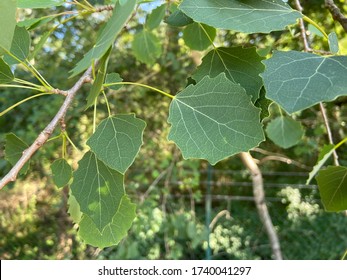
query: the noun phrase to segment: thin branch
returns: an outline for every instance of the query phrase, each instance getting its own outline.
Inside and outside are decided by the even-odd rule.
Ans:
[[[229,211],[227,210],[223,210],[219,212],[213,219],[209,226],[210,230],[212,231],[214,227],[218,221],[221,217],[225,216],[226,219],[229,220],[231,219],[231,216]]]
[[[73,87],[66,92],[66,98],[64,102],[55,116],[42,132],[39,135],[31,146],[23,152],[22,156],[9,172],[0,182],[0,190],[4,187],[10,182],[15,181],[21,169],[30,159],[38,149],[42,147],[47,141],[55,129],[61,122],[64,118],[76,94],[83,84],[91,81],[91,68],[89,68],[76,83]]]
[[[342,26],[346,33],[347,31],[347,17],[342,14],[340,10],[334,2],[333,0],[325,0],[325,6],[327,7],[331,14],[334,20],[337,20]]]
[[[260,218],[269,238],[274,258],[277,260],[281,260],[283,259],[280,246],[279,239],[271,219],[267,206],[265,202],[265,195],[264,188],[263,179],[261,171],[258,166],[255,162],[253,157],[249,153],[243,152],[239,154],[244,164],[247,168],[251,174],[253,183],[253,191],[255,202]]]

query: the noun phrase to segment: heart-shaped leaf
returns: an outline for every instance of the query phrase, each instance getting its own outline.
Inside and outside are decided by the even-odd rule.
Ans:
[[[51,167],[53,178],[53,180],[55,184],[58,188],[62,188],[68,184],[72,176],[72,169],[71,167],[65,159],[58,159],[52,163]]]

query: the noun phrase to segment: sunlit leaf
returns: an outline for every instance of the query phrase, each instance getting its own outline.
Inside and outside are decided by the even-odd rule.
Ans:
[[[72,176],[72,169],[71,167],[65,159],[58,159],[52,163],[51,168],[53,179],[54,184],[59,188],[66,186],[69,182]]]
[[[10,133],[6,135],[5,152],[5,159],[9,161],[12,165],[15,165],[22,156],[24,151],[29,147],[26,143],[14,134]],[[25,163],[20,172],[20,174],[25,174],[27,171],[29,167],[30,162],[29,161]]]
[[[0,56],[4,53],[2,49],[8,51],[10,50],[16,24],[16,1],[14,0],[4,0],[0,1]]]
[[[68,212],[73,222],[78,224],[81,220],[82,216],[82,212],[80,211],[80,207],[76,199],[71,193],[71,190],[69,194],[68,205]]]
[[[189,25],[184,29],[183,34],[183,38],[187,46],[191,48],[192,49],[201,51],[207,49],[212,43],[216,36],[216,29],[212,27],[203,24],[195,23],[194,23]]]
[[[58,6],[62,5],[65,1],[66,0],[17,0],[18,9],[19,8],[33,8],[31,9],[38,8],[46,8],[51,7]]]

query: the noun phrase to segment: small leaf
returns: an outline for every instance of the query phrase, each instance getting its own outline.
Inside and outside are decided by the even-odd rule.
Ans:
[[[72,176],[72,169],[71,167],[65,159],[58,159],[52,163],[51,167],[53,178],[53,180],[55,184],[58,188],[62,188],[68,184]]]
[[[135,204],[131,203],[130,199],[125,195],[124,195],[121,200],[120,204],[116,211],[111,223],[107,225],[104,230],[100,234],[100,232],[91,219],[87,216],[83,215],[82,219],[79,225],[79,234],[84,241],[89,244],[96,247],[103,248],[116,245],[125,237],[132,224],[132,223],[136,216],[135,212],[136,208]]]
[[[47,8],[51,7],[58,6],[62,5],[65,1],[66,0],[17,0],[18,9],[19,8],[29,8],[33,9],[38,8]]]
[[[150,30],[154,29],[159,26],[165,15],[166,9],[167,4],[164,4],[154,9],[151,13],[147,18],[146,23],[146,27]]]
[[[1,25],[0,34],[0,56],[4,53],[2,49],[8,51],[10,50],[16,24],[16,0],[7,0],[3,1],[0,1],[0,27]]]
[[[284,30],[287,25],[295,24],[297,19],[303,17],[300,13],[290,8],[291,7],[281,0],[250,0],[246,1],[234,0],[183,0],[179,7],[185,14],[193,19],[197,22],[201,22],[216,28],[239,31],[245,33],[268,33],[275,30]]]
[[[172,26],[179,27],[185,26],[194,22],[194,21],[180,10],[175,10],[165,21],[166,23]]]
[[[159,39],[152,33],[149,31],[145,29],[144,29],[138,33],[134,36],[134,40],[132,44],[132,47],[135,57],[142,62],[147,64],[150,66],[154,64],[157,58],[159,58],[162,52],[161,43]]]
[[[87,52],[83,59],[77,63],[76,67],[71,71],[71,77],[72,77],[80,73],[89,67],[92,63],[94,61],[102,57],[107,51],[111,46],[121,30],[133,12],[136,4],[136,0],[128,0],[124,5],[120,5],[117,1],[113,14],[106,24],[104,28],[98,37],[96,43],[91,50]]]
[[[5,159],[9,161],[12,165],[15,165],[22,156],[24,151],[29,147],[26,143],[14,134],[10,133],[6,135],[5,152]],[[22,168],[20,172],[20,174],[25,174],[27,171],[29,167],[30,162],[28,161]]]
[[[10,67],[0,58],[0,84],[5,84],[13,82],[14,76],[12,72]]]
[[[304,132],[300,122],[298,122],[287,116],[281,116],[271,121],[267,126],[266,131],[268,137],[277,145],[281,147],[286,149],[291,147],[297,144],[303,136]]]
[[[266,67],[265,72],[261,74],[263,79],[268,98],[276,102],[285,110],[289,113],[293,113],[310,107],[321,102],[334,100],[339,96],[346,95],[347,91],[347,56],[330,56],[324,57],[309,53],[293,51],[284,52],[276,51],[271,58],[263,62]]]
[[[169,134],[168,139],[174,141],[182,151],[184,158],[199,158],[208,160],[213,165],[225,158],[243,151],[247,151],[255,147],[264,140],[264,136],[262,126],[259,117],[260,109],[256,108],[251,102],[250,98],[241,86],[232,82],[223,73],[214,78],[205,77],[195,85],[190,85],[177,95],[171,102],[168,122],[172,125]]]
[[[107,85],[109,84],[118,83],[123,81],[123,80],[118,73],[109,73],[111,74],[107,74],[105,81],[104,87],[108,87],[113,90],[118,90],[124,86],[120,84],[118,85]]]
[[[333,32],[328,35],[328,39],[330,52],[335,54],[339,52],[339,47],[338,40],[337,36],[335,32]]]
[[[51,17],[33,18],[26,19],[17,23],[17,26],[21,27],[25,27],[28,30],[32,30],[41,26],[51,21],[56,17],[54,16],[49,16]]]
[[[193,75],[193,78],[197,81],[199,81],[208,75],[212,78],[223,72],[226,74],[226,77],[235,83],[239,83],[245,89],[247,94],[251,96],[254,103],[258,99],[260,90],[263,85],[263,82],[259,74],[263,72],[265,67],[261,62],[263,58],[258,55],[255,48],[234,47],[230,48],[221,47],[210,51],[203,59],[201,64],[197,69]]]
[[[140,119],[136,118],[134,114],[130,114],[128,115],[118,115],[114,117],[110,117],[102,121],[94,133],[87,142],[91,149],[96,155],[98,159],[111,168],[116,170],[124,175],[125,172],[134,161],[143,142],[143,133],[146,123]]]
[[[11,65],[13,64],[17,64],[21,61],[25,61],[25,60],[28,56],[31,42],[29,34],[25,27],[20,27],[16,26],[14,35],[11,46],[10,53],[18,59],[16,59],[11,56],[7,54],[4,56],[4,60],[9,64]]]
[[[197,23],[194,23],[189,25],[184,29],[183,34],[183,38],[187,46],[194,50],[197,50],[202,51],[208,48],[212,43],[216,36],[216,29],[212,27],[205,25]]]
[[[318,183],[319,190],[322,200],[322,202],[326,210],[327,211],[336,212],[340,211],[347,210],[347,167],[337,166],[330,166],[325,170],[320,170],[317,175],[316,179]]]
[[[98,160],[93,152],[87,152],[79,162],[79,166],[73,175],[74,180],[71,186],[71,192],[76,199],[80,206],[81,211],[91,218],[100,232],[102,232],[106,225],[110,223],[120,204],[121,199],[124,194],[123,179],[123,175],[114,170],[111,169]]]
[[[71,193],[71,190],[69,194],[68,205],[69,205],[68,212],[73,222],[77,224],[81,221],[82,216],[82,212],[80,211],[80,207],[76,199]]]

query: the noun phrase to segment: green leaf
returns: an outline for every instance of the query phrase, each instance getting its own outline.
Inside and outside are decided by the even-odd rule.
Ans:
[[[5,84],[13,82],[14,76],[9,65],[4,62],[3,59],[0,58],[0,84]]]
[[[197,69],[193,76],[196,81],[199,81],[207,75],[213,78],[223,72],[225,73],[227,78],[233,82],[238,83],[245,89],[247,94],[251,96],[254,102],[258,99],[260,90],[263,85],[262,78],[258,75],[263,72],[265,67],[261,62],[263,57],[259,56],[255,48],[249,48],[235,47],[229,48],[221,47],[211,51],[203,58],[202,63]]]
[[[29,58],[28,59],[30,60],[34,58],[39,50],[43,47],[45,43],[51,34],[51,32],[49,31],[45,33],[41,36],[41,37],[39,41],[35,46],[33,51],[29,54]]]
[[[338,40],[337,36],[335,32],[333,32],[328,35],[328,39],[330,52],[335,54],[339,52],[339,47]]]
[[[347,167],[337,166],[330,166],[325,170],[320,170],[316,178],[318,184],[319,190],[322,200],[323,205],[327,211],[337,212],[340,211],[347,210]]]
[[[126,235],[131,226],[133,221],[136,216],[136,208],[135,204],[131,203],[130,199],[124,194],[120,203],[119,207],[117,207],[116,212],[110,224],[106,225],[105,229],[100,233],[99,231],[91,219],[87,216],[83,215],[82,219],[79,225],[79,234],[85,242],[93,246],[101,248],[117,245]]]
[[[167,4],[164,4],[154,9],[151,13],[147,18],[145,26],[150,30],[154,29],[159,26],[165,15],[166,9]]]
[[[266,93],[264,87],[262,87],[260,91],[260,95],[256,102],[255,101],[255,106],[261,109],[260,119],[263,121],[266,118],[270,116],[269,108],[270,106],[273,102],[270,100],[266,98]]]
[[[21,157],[23,153],[29,146],[22,140],[14,134],[10,133],[6,135],[5,152],[5,159],[11,163],[13,165],[15,165]],[[30,162],[28,161],[22,168],[20,172],[20,174],[25,174],[27,171],[29,167]]]
[[[20,27],[16,26],[15,31],[10,50],[10,53],[18,59],[16,59],[11,56],[7,54],[4,56],[4,60],[10,65],[19,63],[19,61],[25,61],[25,60],[28,56],[31,42],[29,34],[25,27]]]
[[[69,213],[71,218],[74,223],[78,224],[81,220],[82,216],[82,212],[80,211],[80,207],[75,197],[71,194],[71,189],[69,193],[68,206],[69,204],[68,213]]]
[[[268,137],[277,145],[281,147],[286,149],[291,147],[297,144],[304,135],[304,131],[302,126],[300,122],[296,121],[291,118],[287,116],[280,116],[271,121],[267,126],[266,131]]]
[[[198,158],[207,159],[211,164],[215,164],[219,161],[227,157],[252,148],[257,146],[264,138],[263,130],[259,118],[260,109],[256,108],[251,102],[250,98],[241,86],[232,82],[223,73],[214,78],[205,77],[195,85],[190,85],[177,95],[175,97],[171,103],[168,122],[172,125],[169,134],[168,139],[174,141],[182,151],[184,158]]]
[[[194,21],[180,10],[175,10],[165,21],[166,23],[172,26],[179,27],[185,26],[194,22]]]
[[[0,34],[0,55],[4,53],[1,49],[5,49],[3,50],[8,51],[10,50],[16,24],[16,0],[7,0],[5,1],[0,1],[0,27],[1,25]]]
[[[98,59],[102,57],[107,51],[111,46],[128,19],[131,15],[134,9],[136,4],[136,0],[128,0],[122,7],[117,1],[113,14],[106,24],[104,28],[98,37],[96,43],[91,50],[87,52],[83,59],[77,63],[76,67],[71,71],[71,77],[72,77],[80,73],[86,69],[91,65],[93,61]]]
[[[212,27],[203,24],[195,23],[194,23],[189,25],[184,29],[183,34],[183,38],[187,46],[191,48],[192,49],[202,51],[208,48],[212,43],[216,36],[216,29]]]
[[[62,0],[17,0],[18,6],[18,8],[33,8],[31,9],[40,8],[46,8],[51,7],[63,5],[62,4],[66,1]]]
[[[106,225],[110,223],[119,206],[121,198],[124,194],[123,179],[123,175],[114,170],[111,169],[102,162],[96,158],[95,154],[91,152],[87,152],[79,162],[79,166],[73,175],[73,182],[71,186],[71,190],[79,204],[82,212],[91,218],[100,232],[104,229]]]
[[[32,18],[26,19],[17,23],[17,26],[21,27],[25,27],[28,30],[32,30],[41,26],[51,21],[56,17],[54,16],[45,17],[47,16],[40,18]]]
[[[143,134],[146,124],[143,120],[136,118],[134,114],[130,114],[128,115],[118,115],[114,117],[110,117],[102,121],[94,133],[87,142],[91,149],[95,154],[99,160],[103,161],[109,167],[116,170],[124,175],[125,172],[134,161],[143,143]]]
[[[65,159],[58,159],[52,163],[51,168],[54,184],[59,188],[66,186],[69,182],[72,176],[72,169],[71,167]]]
[[[114,90],[118,90],[124,85],[113,85],[107,86],[107,84],[110,84],[122,82],[123,80],[118,73],[109,73],[111,74],[107,74],[105,81],[105,82],[104,86],[109,87],[109,88]]]
[[[266,90],[268,98],[276,102],[289,113],[291,113],[305,109],[324,101],[331,101],[340,96],[347,94],[347,56],[334,56],[324,57],[309,53],[292,51],[284,52],[276,51],[271,58],[263,62],[266,66],[265,72],[261,74]]]
[[[150,66],[154,64],[157,58],[159,58],[162,52],[161,43],[159,39],[151,32],[145,29],[144,29],[138,33],[134,36],[134,40],[132,44],[132,47],[135,57],[142,62],[147,64]]]
[[[250,0],[246,1],[234,0],[183,0],[181,5],[179,7],[185,14],[193,19],[197,22],[201,22],[217,28],[239,31],[245,33],[268,33],[275,30],[283,30],[288,25],[295,24],[297,19],[303,16],[300,13],[290,8],[291,7],[281,0]]]

